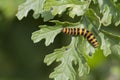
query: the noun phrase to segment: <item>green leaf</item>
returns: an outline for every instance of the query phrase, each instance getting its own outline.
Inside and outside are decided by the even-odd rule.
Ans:
[[[120,37],[120,34],[119,30],[120,32],[120,27],[114,27],[113,23],[112,25],[111,25],[107,27],[101,27],[101,30],[103,30],[108,33],[115,36]]]
[[[114,19],[115,25],[116,26],[118,26],[120,23],[120,12],[119,14],[120,10],[120,3],[116,5],[116,16],[114,13],[114,17],[115,21]]]
[[[83,27],[84,25],[86,29],[90,31],[94,34],[98,41],[100,41],[99,38],[98,34],[99,34],[98,28],[99,30],[101,26],[100,19],[94,11],[95,10],[89,9],[88,9],[82,18],[81,21],[83,25]],[[87,56],[89,54],[93,55],[95,53],[95,49],[91,46],[92,45],[88,43],[88,41],[85,42],[86,46],[86,51],[85,49]],[[81,45],[81,47],[82,47],[82,46]]]
[[[62,27],[70,26],[71,27],[77,25],[75,22],[75,24],[73,23],[74,24],[67,22],[61,22],[57,20],[52,20],[54,21],[49,21],[56,24],[55,26],[51,26],[43,25],[40,26],[41,29],[32,33],[32,35],[31,39],[32,39],[34,43],[36,43],[42,40],[42,39],[46,39],[45,43],[46,45],[47,46],[55,40],[53,39],[57,36],[56,35],[60,33],[62,29]]]
[[[46,39],[45,44],[47,46],[51,44],[49,43],[53,43],[54,39],[58,33],[60,33],[62,28],[61,27],[61,26],[56,25],[58,26],[49,26],[44,25],[40,26],[41,28],[41,29],[32,33],[32,37],[31,38],[34,42],[35,43],[36,43],[42,40],[42,39]]]
[[[110,43],[110,44],[109,48],[112,53],[115,54],[113,53],[120,54],[118,52],[120,51],[119,46],[120,48],[120,36],[115,35],[112,33],[102,30],[102,33],[103,31],[105,38],[106,36],[105,40],[107,38],[108,43]],[[106,43],[104,44],[108,46],[108,44]],[[108,49],[108,51],[109,51],[109,50]]]
[[[112,53],[120,55],[120,43],[118,44],[117,44],[111,47]]]
[[[27,0],[26,2],[20,5],[18,9],[18,13],[16,15],[20,21],[23,17],[26,17],[29,11],[32,10],[34,11],[34,15],[33,13],[34,18],[38,18],[41,12],[42,14],[43,10],[44,2],[47,0]]]
[[[44,11],[41,15],[41,17],[43,17],[45,22],[49,20],[54,18],[54,17],[51,13],[50,11]]]
[[[82,56],[82,53],[76,50],[78,43],[79,45],[78,41],[79,42],[78,38],[72,38],[72,41],[70,45],[62,48],[61,49],[57,49],[52,53],[48,55],[45,57],[44,62],[48,64],[46,65],[50,65],[53,61],[60,62],[61,62],[60,65],[59,65],[55,68],[54,73],[53,71],[50,75],[50,78],[54,78],[56,80],[77,80],[76,78],[78,73],[79,77],[80,77],[86,74],[88,74],[89,70],[89,67],[85,61]],[[75,70],[75,66],[77,67],[78,65],[77,71]],[[75,65],[74,68],[73,65]]]
[[[102,49],[105,56],[109,56],[107,55],[111,54],[111,50],[110,49],[111,43],[110,43],[108,38],[105,38],[104,34],[103,33],[99,33],[99,35],[101,38],[101,49]]]
[[[97,0],[100,8],[100,11],[103,15],[101,22],[102,22],[104,26],[107,26],[111,24],[111,22],[115,23],[115,26],[118,26],[120,23],[120,4],[116,4],[114,3],[119,1],[107,0]],[[112,19],[113,19],[113,20],[112,21]]]
[[[34,11],[34,18],[38,18],[41,13],[41,17],[44,18],[44,21],[49,21],[49,20],[54,18],[55,15],[62,15],[63,12],[67,13],[70,17],[75,18],[76,14],[77,16],[81,16],[79,21],[75,23],[65,22],[66,21],[62,22],[55,20],[49,22],[52,22],[57,24],[53,26],[42,25],[40,30],[33,32],[32,36],[32,40],[36,43],[42,40],[43,39],[45,39],[45,44],[46,46],[50,45],[51,42],[52,44],[57,34],[59,34],[61,31],[62,27],[67,27],[76,28],[80,27],[81,28],[85,28],[94,34],[99,43],[99,47],[96,49],[91,46],[86,39],[80,36],[78,37],[74,36],[69,46],[63,47],[60,49],[55,49],[55,51],[45,57],[44,62],[48,65],[52,64],[55,61],[60,63],[50,75],[50,78],[54,78],[56,80],[80,80],[76,78],[83,76],[89,72],[89,67],[86,61],[86,55],[90,54],[90,53],[94,54],[95,53],[104,54],[104,56],[108,56],[109,54],[114,53],[120,54],[120,37],[119,28],[114,28],[110,26],[107,28],[100,27],[102,23],[105,26],[107,26],[113,23],[117,26],[120,24],[120,5],[117,0],[27,0],[27,1],[20,6],[19,9],[17,16],[19,19],[23,19],[21,18],[26,17],[29,11],[32,10]],[[91,7],[95,5],[97,5],[95,9]],[[98,59],[99,63],[100,62],[99,60],[101,59]],[[97,62],[94,63],[97,64]],[[95,10],[96,9],[97,9],[99,10]],[[101,16],[102,13],[102,18]],[[98,7],[99,5],[99,9]]]
[[[95,27],[96,29],[100,28],[101,24],[99,16],[95,13],[93,9],[88,9],[85,14],[82,18],[82,23],[88,28],[89,28]],[[92,27],[90,27],[90,26],[91,26]]]
[[[104,64],[104,62],[106,58],[103,53],[103,49],[102,51],[99,47],[97,50],[96,48],[94,55],[90,56],[87,55],[86,58],[88,65],[89,63],[90,68],[94,68],[93,69],[97,67],[99,66],[97,65],[101,65],[103,62]]]
[[[69,8],[69,16],[73,18],[74,18],[75,15],[79,16],[83,15],[89,6],[90,1],[86,1],[72,0],[64,0],[66,1],[60,0],[47,0],[47,2],[45,4],[44,9],[48,11],[49,10],[51,10],[51,11],[53,15],[61,14],[66,11],[67,8]],[[52,10],[51,9],[52,7]]]
[[[111,24],[112,16],[110,13],[110,8],[106,6],[105,11],[103,15],[103,17],[101,21],[104,25],[105,26],[107,26]]]

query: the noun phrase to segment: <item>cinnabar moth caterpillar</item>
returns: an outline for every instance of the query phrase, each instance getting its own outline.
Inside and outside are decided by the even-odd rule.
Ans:
[[[89,31],[85,29],[81,28],[63,28],[62,31],[64,33],[72,35],[81,35],[87,38],[87,40],[91,43],[94,48],[97,48],[98,46],[99,45],[97,40],[93,34]]]

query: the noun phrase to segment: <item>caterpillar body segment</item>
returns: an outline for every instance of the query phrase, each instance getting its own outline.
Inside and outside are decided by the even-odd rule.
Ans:
[[[98,46],[99,45],[97,40],[93,34],[89,31],[85,29],[81,28],[63,28],[62,31],[64,33],[72,35],[81,35],[87,38],[87,40],[91,43],[94,48],[97,48]]]

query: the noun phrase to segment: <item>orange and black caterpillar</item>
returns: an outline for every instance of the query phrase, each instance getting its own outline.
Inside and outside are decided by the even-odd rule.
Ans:
[[[94,48],[97,48],[98,46],[98,42],[94,35],[89,31],[85,29],[81,28],[63,28],[62,31],[64,33],[72,35],[81,35],[87,38],[87,40],[91,43]]]

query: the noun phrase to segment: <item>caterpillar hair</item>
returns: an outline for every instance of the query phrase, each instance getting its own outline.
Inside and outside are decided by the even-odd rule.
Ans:
[[[94,48],[97,48],[99,45],[97,40],[93,34],[89,31],[85,29],[81,28],[63,28],[62,31],[64,33],[72,35],[81,35],[87,38],[87,39],[91,44]]]

